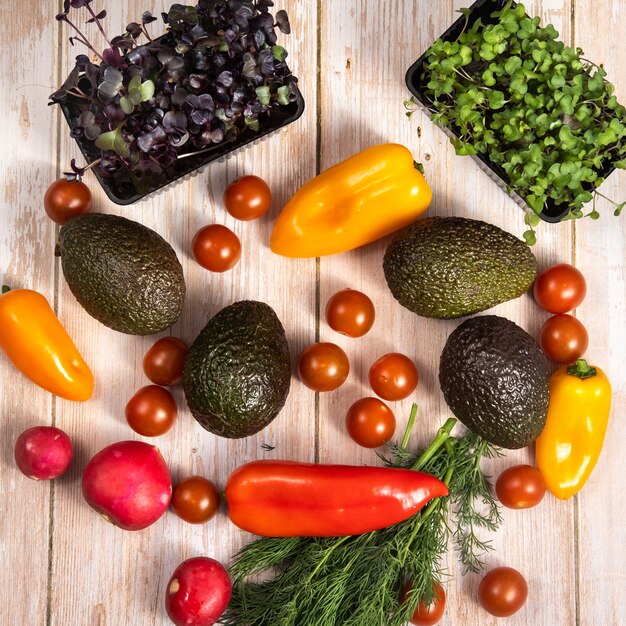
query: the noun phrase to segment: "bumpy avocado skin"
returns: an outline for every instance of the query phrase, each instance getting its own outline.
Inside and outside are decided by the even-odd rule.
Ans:
[[[65,278],[73,294],[84,309],[97,320],[116,331],[133,335],[147,335],[161,332],[173,324],[179,317],[183,307],[186,290],[182,267],[172,247],[156,232],[137,222],[115,215],[89,213],[69,220],[61,228],[58,248]]]
[[[254,301],[240,301],[224,308],[210,320],[191,346],[184,366],[183,386],[187,402],[194,417],[204,428],[217,435],[229,438],[241,438],[255,434],[267,426],[278,414],[284,405],[290,389],[291,365],[288,345],[283,326],[273,309],[265,303]]]
[[[545,425],[549,394],[549,372],[547,359],[533,338],[513,322],[501,317],[490,315],[468,319],[455,329],[446,342],[440,359],[439,381],[446,401],[455,416],[468,428],[494,444],[510,450],[527,446],[537,438]]]
[[[401,305],[423,317],[446,319],[458,318],[489,309],[500,303],[519,297],[529,289],[537,275],[537,262],[529,247],[511,234],[493,225],[480,221],[457,217],[430,217],[419,220],[398,235],[388,246],[383,263],[384,273],[391,292]]]

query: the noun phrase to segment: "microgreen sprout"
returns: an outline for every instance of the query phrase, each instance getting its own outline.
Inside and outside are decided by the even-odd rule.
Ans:
[[[596,219],[600,216],[595,204],[589,213],[583,213],[583,206],[600,195],[596,190],[612,167],[626,169],[626,108],[619,104],[603,67],[584,60],[581,49],[564,46],[552,24],[541,28],[539,17],[528,17],[523,5],[507,2],[502,9],[491,14],[492,23],[485,24],[480,18],[471,25],[468,11],[462,11],[466,18],[465,28],[456,41],[437,40],[429,50],[422,77],[434,122],[451,130],[455,135],[452,142],[458,155],[481,155],[507,176],[507,189],[519,194],[535,214],[525,216],[529,230],[523,235],[530,245],[535,241],[536,216],[550,206],[562,208],[567,213],[563,219],[577,219],[585,216]],[[405,102],[409,117],[413,107],[413,100]],[[617,216],[625,203],[614,203]]]

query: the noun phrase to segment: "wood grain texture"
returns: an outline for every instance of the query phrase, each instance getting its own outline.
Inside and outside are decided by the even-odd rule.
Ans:
[[[342,345],[351,359],[352,372],[346,384],[337,392],[317,396],[298,381],[294,366],[291,395],[281,415],[261,434],[244,440],[222,440],[203,430],[185,409],[181,389],[173,390],[181,411],[174,429],[156,441],[176,480],[193,473],[206,475],[222,488],[230,471],[244,462],[263,457],[353,463],[377,463],[376,453],[357,447],[344,432],[344,414],[352,402],[371,393],[366,379],[370,365],[383,353],[401,351],[415,359],[421,375],[416,397],[421,409],[412,445],[425,444],[449,414],[437,382],[440,351],[457,322],[420,319],[396,304],[386,287],[381,264],[388,238],[357,251],[319,260],[288,260],[271,254],[267,245],[273,219],[293,192],[316,173],[368,146],[389,140],[405,144],[424,165],[435,196],[429,215],[464,215],[491,222],[519,236],[525,230],[522,211],[468,158],[457,157],[445,134],[420,110],[407,122],[402,104],[409,94],[403,82],[406,69],[456,17],[463,1],[379,0],[308,2],[280,0],[275,9],[287,8],[294,32],[283,40],[306,101],[305,115],[292,126],[154,198],[124,209],[109,202],[91,175],[86,179],[95,193],[96,210],[128,216],[156,230],[172,244],[183,264],[188,291],[184,313],[170,333],[191,342],[209,318],[226,304],[245,298],[261,299],[274,307],[286,328],[294,364],[299,352],[317,338]],[[83,405],[55,399],[26,381],[4,357],[0,357],[1,454],[0,459],[0,583],[12,596],[0,611],[0,626],[144,626],[169,623],[162,608],[165,585],[172,571],[184,558],[204,554],[225,562],[251,537],[230,525],[224,512],[200,528],[185,524],[170,512],[150,528],[134,534],[106,525],[82,500],[79,476],[94,452],[115,441],[138,438],[124,422],[124,405],[138,388],[149,383],[141,371],[142,356],[157,337],[141,338],[118,334],[90,318],[76,302],[61,276],[55,281],[54,228],[39,206],[46,187],[78,152],[63,126],[57,134],[58,111],[46,107],[47,96],[71,68],[77,49],[69,47],[65,31],[60,52],[54,6],[10,0],[0,8],[0,17],[14,25],[8,41],[15,57],[2,71],[3,118],[7,148],[0,152],[4,196],[0,201],[0,272],[5,283],[38,289],[58,305],[59,316],[95,372],[97,383],[93,400]],[[527,577],[531,595],[525,608],[505,623],[511,626],[623,626],[626,622],[622,595],[625,587],[626,499],[618,489],[626,469],[621,447],[626,439],[623,421],[626,389],[622,381],[626,296],[626,227],[599,206],[601,221],[540,226],[535,250],[541,266],[572,261],[588,276],[589,296],[577,312],[590,332],[589,357],[603,365],[614,383],[615,402],[606,449],[583,494],[565,503],[548,496],[537,509],[506,512],[487,564],[516,566]],[[582,46],[591,60],[604,61],[621,99],[626,101],[626,74],[623,67],[626,10],[621,0],[534,0],[526,8],[554,24],[564,40]],[[69,474],[51,485],[29,482],[13,467],[12,448],[16,435],[28,426],[53,420],[74,439],[77,458]],[[199,228],[213,222],[227,224],[243,239],[243,258],[233,271],[220,275],[204,271],[188,256],[192,237]],[[334,333],[324,321],[324,304],[333,293],[348,286],[367,292],[377,308],[377,321],[371,333],[356,341]],[[224,210],[221,197],[227,183],[245,172],[260,175],[269,182],[275,195],[271,213],[254,223],[235,222]],[[462,577],[452,550],[449,555],[448,611],[442,625],[494,626],[499,621],[482,611],[475,600],[479,576]],[[169,0],[108,3],[108,29],[115,34],[149,7],[156,16],[170,5]],[[535,335],[547,316],[526,296],[494,309]],[[494,477],[506,466],[533,461],[531,451],[517,451],[488,465]],[[624,174],[614,174],[602,191],[622,201]],[[402,433],[412,399],[392,405]],[[262,450],[262,442],[277,446],[273,453]]]
[[[588,293],[577,314],[589,332],[590,340],[588,355],[591,362],[596,363],[607,373],[613,385],[613,406],[602,455],[584,490],[576,498],[578,529],[577,538],[579,567],[580,625],[605,624],[609,626],[623,626],[626,622],[623,591],[626,587],[626,559],[621,548],[626,545],[626,493],[619,487],[626,472],[626,458],[623,448],[626,438],[626,424],[623,418],[626,411],[626,384],[623,377],[626,342],[626,229],[623,219],[614,218],[610,203],[600,199],[597,206],[603,218],[597,223],[581,222],[576,225],[576,264],[587,279]],[[575,41],[585,52],[585,57],[596,63],[603,63],[621,103],[626,102],[626,72],[622,60],[626,54],[626,44],[623,37],[626,18],[626,5],[618,0],[607,1],[600,7],[587,0],[575,0]],[[624,199],[626,188],[625,171],[617,171],[602,185],[602,193],[618,202]],[[608,22],[616,27],[606,29]]]
[[[3,144],[0,157],[0,283],[16,288],[30,288],[40,291],[54,307],[55,291],[54,263],[50,251],[54,248],[55,226],[43,212],[41,201],[47,184],[56,178],[57,116],[47,108],[47,96],[57,81],[58,40],[53,8],[34,11],[24,10],[22,2],[8,1],[0,7],[0,21],[7,26],[3,31],[5,57],[0,85],[1,117]],[[0,353],[0,554],[3,564],[0,568],[0,587],[6,591],[7,598],[0,610],[0,624],[43,624],[46,612],[48,580],[50,510],[54,491],[50,483],[29,480],[16,469],[13,456],[15,440],[25,428],[53,423],[54,398],[23,376],[4,355]]]

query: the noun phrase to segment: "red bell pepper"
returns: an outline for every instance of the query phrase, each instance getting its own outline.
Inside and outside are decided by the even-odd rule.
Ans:
[[[260,460],[243,465],[232,473],[228,480],[225,492],[231,522],[244,530],[263,536],[279,537],[294,536],[313,536],[318,537],[356,535],[387,527],[411,517],[433,498],[448,495],[448,488],[443,482],[431,475],[407,469],[338,465],[305,464],[287,461],[268,461]]]

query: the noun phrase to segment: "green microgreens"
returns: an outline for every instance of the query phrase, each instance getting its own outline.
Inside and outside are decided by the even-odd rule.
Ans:
[[[626,169],[626,108],[617,101],[604,69],[583,59],[579,48],[566,47],[558,38],[558,33],[551,24],[541,28],[539,17],[529,18],[523,5],[508,3],[490,16],[496,23],[485,24],[479,19],[470,26],[468,11],[461,11],[466,17],[465,29],[455,41],[437,40],[429,50],[422,77],[431,106],[433,121],[454,131],[453,144],[458,155],[479,154],[503,170],[508,177],[508,190],[518,193],[537,216],[550,204],[570,210],[563,220],[583,217],[582,205],[593,200],[609,166]],[[529,244],[534,243],[536,220],[527,216],[526,224],[531,228],[523,235]],[[596,220],[600,215],[594,206],[588,217]],[[625,204],[614,203],[617,216]],[[411,112],[414,100],[404,103]]]

